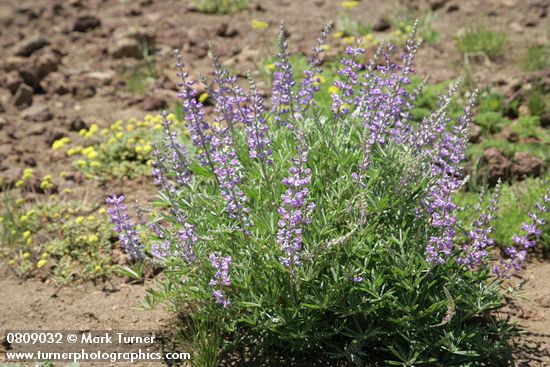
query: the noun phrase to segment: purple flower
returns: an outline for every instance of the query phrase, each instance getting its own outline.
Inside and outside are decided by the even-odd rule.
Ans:
[[[240,187],[241,183],[241,167],[237,157],[236,151],[234,150],[232,137],[228,134],[226,129],[220,129],[212,139],[211,143],[213,150],[213,161],[214,173],[219,183],[221,194],[226,203],[226,209],[231,218],[238,218],[240,222],[242,233],[246,234],[246,228],[249,224],[248,215],[249,210],[246,205],[248,199]]]
[[[195,232],[195,226],[188,223],[184,223],[183,228],[178,231],[179,242],[177,247],[178,255],[180,256],[189,264],[193,263],[196,259],[196,256],[194,252],[194,247],[198,240],[199,239]]]
[[[325,43],[328,36],[333,26],[333,22],[329,22],[323,29],[317,39],[317,43],[313,50],[313,54],[309,62],[309,68],[304,71],[304,76],[298,94],[298,100],[301,107],[301,114],[303,115],[308,109],[315,94],[319,89],[320,78],[315,76],[320,73],[319,66],[322,64],[323,60],[321,56],[322,52],[322,47]]]
[[[435,181],[430,188],[427,196],[422,203],[425,210],[431,215],[432,227],[438,232],[431,237],[426,248],[427,262],[441,264],[445,262],[445,258],[451,255],[455,233],[456,213],[455,215],[456,206],[452,201],[452,194],[458,190],[464,183],[464,173],[461,163],[465,158],[465,150],[467,145],[468,131],[468,124],[472,117],[472,109],[478,94],[474,93],[465,109],[464,113],[458,120],[452,131],[442,131],[440,139],[433,143],[430,168],[431,172],[435,177]]]
[[[155,145],[153,153],[156,159],[153,163],[153,170],[154,184],[160,187],[170,195],[176,190],[175,185],[168,178],[173,175],[173,181],[179,186],[184,186],[188,185],[191,179],[191,175],[188,166],[187,150],[185,145],[177,142],[177,134],[170,129],[171,123],[167,118],[166,112],[161,113],[165,134],[163,138],[163,146],[162,151]]]
[[[114,231],[118,233],[121,246],[128,254],[130,260],[142,260],[144,257],[142,252],[144,247],[142,243],[140,242],[138,233],[128,215],[126,205],[123,204],[124,196],[122,195],[118,197],[115,195],[105,200],[111,206],[107,211],[111,216]]]
[[[212,293],[215,299],[217,304],[221,305],[222,307],[226,308],[230,305],[230,301],[227,298],[224,291],[224,287],[229,287],[232,285],[231,280],[229,274],[229,268],[231,264],[232,260],[232,256],[222,257],[218,256],[216,253],[212,253],[209,255],[209,259],[212,266],[216,271],[214,277],[210,280],[209,285],[213,287],[217,287]]]
[[[339,117],[342,115],[348,114],[352,105],[355,106],[359,104],[359,99],[356,95],[354,88],[358,83],[358,75],[357,73],[361,66],[357,61],[358,56],[364,54],[366,50],[359,47],[348,46],[346,49],[346,54],[351,57],[342,59],[341,63],[343,67],[338,70],[338,73],[342,79],[334,81],[334,86],[338,88],[339,93],[333,93],[332,96],[333,101],[332,106],[332,111],[335,115],[335,121],[338,121]],[[358,39],[355,43],[359,44]]]
[[[211,138],[211,129],[208,123],[204,119],[204,109],[202,104],[196,100],[196,92],[193,88],[194,82],[187,79],[188,73],[183,70],[184,66],[180,52],[176,50],[176,67],[178,70],[177,76],[182,80],[178,85],[180,89],[178,96],[182,101],[185,118],[187,125],[193,144],[201,150],[200,158],[201,164],[213,167],[210,144]]]
[[[504,249],[505,253],[509,259],[507,260],[501,258],[500,265],[493,265],[493,271],[498,277],[507,278],[511,278],[511,271],[512,267],[516,271],[521,270],[522,266],[526,259],[528,250],[536,245],[534,238],[538,237],[543,232],[538,228],[545,224],[545,221],[538,217],[549,211],[546,206],[550,201],[550,187],[543,197],[543,204],[536,203],[536,208],[539,213],[531,212],[528,215],[532,222],[522,224],[521,229],[524,233],[523,235],[513,235],[513,241],[516,246],[511,246]]]
[[[411,83],[408,75],[414,72],[412,64],[420,43],[416,39],[416,24],[407,43],[402,57],[403,65],[397,65],[391,61],[392,56],[396,51],[394,46],[390,45],[386,46],[381,45],[367,67],[367,72],[360,87],[360,98],[349,99],[347,103],[358,107],[358,114],[363,120],[364,132],[361,145],[363,158],[358,167],[358,171],[352,176],[361,186],[365,186],[365,174],[370,164],[370,158],[373,148],[377,144],[383,145],[387,140],[388,131],[392,140],[400,144],[404,141],[404,137],[410,134],[411,126],[409,122],[405,120],[407,116],[405,112],[410,104],[410,97],[404,87]],[[376,66],[375,62],[383,52],[385,64]],[[356,84],[356,77],[353,73],[350,79]],[[352,95],[353,89],[347,94]]]
[[[294,266],[300,263],[298,253],[302,247],[304,225],[310,224],[310,215],[315,206],[313,202],[308,203],[307,198],[309,191],[307,187],[311,180],[311,170],[306,167],[307,163],[308,153],[304,146],[304,142],[301,138],[301,144],[297,148],[298,156],[292,159],[292,165],[289,170],[290,175],[281,181],[287,188],[286,192],[282,196],[282,203],[278,210],[279,217],[278,224],[277,241],[285,255],[281,260],[284,265],[289,267],[293,271]]]
[[[276,69],[273,76],[272,95],[272,111],[275,121],[280,125],[292,127],[288,120],[288,114],[294,114],[294,104],[295,96],[293,90],[295,83],[294,77],[289,59],[290,55],[283,22],[280,23],[279,46],[278,61],[274,64]]]
[[[171,247],[170,242],[166,240],[164,242],[152,244],[151,248],[151,252],[152,254],[155,258],[164,259],[172,256]]]
[[[267,118],[265,113],[266,109],[264,105],[264,101],[259,93],[250,73],[248,77],[250,89],[249,98],[250,102],[250,106],[245,108],[246,114],[246,118],[245,122],[249,148],[249,155],[251,159],[258,159],[262,164],[266,162],[269,166],[273,164],[271,146],[271,142],[268,135],[268,131]]]
[[[458,258],[457,262],[462,265],[466,265],[472,269],[482,264],[487,255],[487,251],[486,249],[494,244],[494,240],[489,237],[492,231],[491,222],[494,220],[501,190],[501,185],[499,181],[491,198],[486,212],[483,212],[478,219],[473,222],[469,235],[471,242],[463,246],[464,255]]]

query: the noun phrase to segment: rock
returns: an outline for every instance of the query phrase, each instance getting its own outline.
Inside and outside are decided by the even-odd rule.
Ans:
[[[221,37],[227,38],[231,38],[236,36],[240,33],[236,27],[232,26],[227,23],[221,23],[216,30],[216,34]]]
[[[15,94],[13,98],[13,102],[16,107],[23,108],[32,105],[33,97],[33,89],[29,86],[25,84],[21,84]]]
[[[84,121],[80,116],[77,116],[71,120],[69,124],[69,130],[77,132],[83,129],[87,129],[87,125]]]
[[[8,168],[8,169],[1,173],[0,178],[0,191],[4,190],[8,190],[14,187],[15,187],[15,183],[21,178],[22,173],[21,169],[12,167]]]
[[[96,93],[96,88],[95,86],[91,84],[87,84],[75,83],[72,87],[71,92],[74,97],[79,100],[93,97]]]
[[[143,57],[143,52],[142,48],[140,44],[137,40],[128,38],[124,38],[115,41],[109,49],[109,53],[115,58],[120,58],[129,57],[138,59]]]
[[[5,111],[5,109],[2,103],[0,101],[0,113],[6,112]],[[0,128],[1,130],[1,125]]]
[[[528,153],[524,152],[516,152],[514,156],[512,167],[512,175],[518,179],[518,180],[522,180],[528,177],[538,177],[542,175],[544,171],[545,167],[545,163],[542,159],[533,156]]]
[[[380,18],[373,26],[373,30],[377,32],[383,32],[389,29],[390,29],[391,25],[388,19],[384,17],[382,18]]]
[[[45,141],[48,147],[51,147],[54,142],[64,137],[65,135],[66,134],[62,131],[57,129],[48,129],[45,134],[44,137],[45,137]]]
[[[476,124],[470,122],[469,127],[469,142],[474,143],[479,143],[481,139],[482,135],[482,131],[481,127]]]
[[[18,72],[24,82],[35,90],[40,90],[40,83],[48,74],[57,70],[60,63],[60,56],[52,52],[48,52],[38,56],[38,57],[26,60],[22,63],[15,65]]]
[[[146,28],[136,28],[132,27],[130,28],[120,28],[116,30],[113,36],[113,40],[108,50],[111,55],[115,58],[131,57],[134,58],[142,58],[147,51],[154,47],[155,39],[155,32]]]
[[[70,92],[68,85],[68,81],[65,75],[59,72],[53,72],[48,74],[40,84],[45,91],[49,93],[53,93],[59,95],[64,95]]]
[[[113,35],[113,41],[109,47],[108,51],[114,58],[119,59],[125,57],[132,57],[138,59],[142,59],[143,55],[154,47],[156,37],[155,32],[150,29],[144,28],[135,28],[120,28],[115,31]]]
[[[13,70],[6,74],[4,82],[6,87],[10,90],[11,94],[14,95],[17,91],[19,87],[23,82],[23,80],[17,71]]]
[[[87,32],[101,26],[101,20],[97,17],[93,15],[82,15],[84,16],[79,16],[75,21],[73,25],[72,30],[75,32],[80,32],[82,33]]]
[[[88,79],[92,79],[92,80],[100,82],[100,84],[105,85],[110,85],[116,76],[116,72],[112,70],[108,69],[103,71],[99,71],[91,72],[84,75]]]
[[[442,8],[448,1],[449,0],[429,0],[429,4],[432,11],[435,11]]]
[[[547,128],[550,127],[550,112],[547,112],[540,116],[540,123],[543,128]]]
[[[21,115],[22,118],[27,121],[40,122],[45,122],[50,120],[54,117],[51,111],[47,106],[41,105],[34,105],[23,112]]]
[[[480,161],[482,174],[486,176],[487,179],[490,186],[495,186],[499,179],[506,180],[509,176],[510,170],[512,163],[509,159],[504,156],[501,151],[494,147],[486,149],[483,156]]]
[[[450,4],[448,8],[447,7],[447,12],[454,12],[459,10],[460,8],[458,4]]]
[[[143,109],[146,111],[154,111],[163,109],[167,107],[167,103],[163,100],[152,96],[147,96],[143,102]]]
[[[21,41],[14,46],[13,51],[14,55],[19,56],[29,57],[32,53],[46,46],[50,45],[50,42],[45,38],[39,35],[37,35],[27,38]]]

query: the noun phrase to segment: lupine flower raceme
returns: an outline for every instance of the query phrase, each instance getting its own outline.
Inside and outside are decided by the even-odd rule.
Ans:
[[[282,203],[278,210],[279,216],[277,237],[277,241],[285,255],[281,258],[281,262],[293,271],[295,265],[301,263],[298,254],[302,248],[304,226],[310,223],[310,215],[315,206],[314,202],[308,202],[308,195],[309,191],[308,186],[311,181],[311,171],[307,166],[308,152],[303,137],[299,137],[299,144],[297,148],[297,157],[292,158],[292,165],[289,170],[290,176],[284,178],[282,182],[287,188],[286,192],[282,195]]]
[[[111,215],[111,220],[114,226],[113,227],[114,231],[118,234],[121,246],[127,253],[131,261],[132,260],[141,260],[144,258],[143,251],[144,246],[140,241],[138,233],[129,217],[126,205],[123,204],[124,196],[113,196],[106,199],[106,202],[111,206],[107,209],[107,213]]]
[[[290,54],[288,50],[288,43],[286,39],[286,35],[283,22],[281,22],[279,36],[279,46],[278,61],[274,64],[276,69],[273,75],[272,98],[272,112],[276,123],[285,126],[291,127],[289,120],[289,114],[293,115],[294,109],[295,95],[293,89],[296,83],[294,77],[291,65],[289,60]]]
[[[523,223],[520,229],[524,232],[521,236],[516,234],[512,239],[515,245],[513,246],[506,247],[504,251],[508,258],[509,259],[501,259],[499,264],[493,266],[493,272],[499,277],[506,278],[510,278],[512,269],[516,271],[520,271],[526,259],[528,250],[536,246],[535,238],[541,235],[542,233],[541,227],[547,222],[541,216],[548,212],[547,204],[550,203],[550,188],[542,198],[542,203],[536,203],[536,211],[530,212],[528,215],[531,220],[530,223]]]
[[[222,257],[215,253],[210,253],[209,258],[211,265],[215,270],[216,272],[213,278],[210,280],[209,285],[215,288],[212,293],[215,299],[216,303],[224,308],[229,307],[230,301],[228,300],[224,289],[232,285],[229,273],[229,268],[231,264],[232,260],[232,256]]]
[[[472,228],[468,234],[471,241],[462,247],[464,255],[456,259],[459,264],[467,266],[472,269],[482,264],[488,254],[486,250],[494,244],[494,240],[490,236],[492,229],[492,222],[494,221],[501,190],[501,184],[499,180],[494,193],[490,198],[487,210],[481,214],[479,218],[472,223]]]

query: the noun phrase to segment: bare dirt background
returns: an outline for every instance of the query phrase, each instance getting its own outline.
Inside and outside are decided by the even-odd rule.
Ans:
[[[309,52],[320,28],[342,11],[339,1],[325,0],[290,1],[286,0],[252,1],[249,9],[233,15],[208,15],[193,11],[187,1],[126,0],[42,0],[26,1],[0,0],[0,175],[12,182],[18,178],[22,169],[29,166],[44,174],[61,172],[69,163],[68,159],[53,153],[50,148],[53,141],[63,136],[75,136],[81,128],[95,122],[107,124],[117,119],[135,117],[173,106],[177,90],[173,68],[172,49],[180,48],[193,77],[209,73],[208,40],[218,45],[219,56],[241,73],[256,69],[263,58],[274,54],[279,21],[284,19],[288,29],[291,52]],[[405,4],[421,12],[436,10],[433,26],[441,35],[436,45],[420,49],[417,65],[419,75],[430,74],[433,82],[455,78],[462,73],[461,58],[453,38],[468,26],[481,23],[489,24],[507,30],[510,39],[505,56],[501,61],[481,63],[474,68],[473,78],[478,86],[490,85],[508,94],[524,76],[517,65],[520,52],[528,44],[543,40],[550,26],[550,0],[424,0],[420,1],[364,0],[353,11],[357,18],[383,31],[384,21]],[[36,280],[22,281],[0,268],[0,330],[24,328],[47,329],[154,329],[170,326],[170,316],[161,309],[153,312],[142,311],[136,306],[151,283],[130,285],[115,279],[116,291],[105,291],[102,284],[83,283],[58,289],[53,283]],[[550,366],[550,262],[536,261],[511,283],[520,284],[524,279],[524,299],[513,300],[507,312],[527,331],[518,341],[518,366]],[[84,188],[76,177],[74,186],[89,198],[101,199],[113,192],[125,192],[144,200],[151,196],[147,178],[131,181],[119,180],[102,184],[86,184]],[[138,96],[129,89],[127,75],[140,66],[143,41],[156,47],[153,57],[156,77]],[[265,30],[255,30],[249,25],[252,19],[267,21],[270,26]],[[23,82],[31,89],[19,91]]]

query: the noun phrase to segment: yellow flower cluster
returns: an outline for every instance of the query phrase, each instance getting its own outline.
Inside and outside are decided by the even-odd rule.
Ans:
[[[16,182],[15,185],[17,188],[21,187],[29,180],[33,177],[34,172],[32,168],[25,168],[22,175],[21,179]]]
[[[53,189],[55,186],[52,182],[52,175],[45,175],[40,183],[40,188],[45,191]]]
[[[65,146],[65,145],[70,143],[71,141],[71,139],[67,137],[63,137],[63,138],[56,140],[53,142],[52,147],[53,150],[59,150]]]
[[[348,9],[352,9],[359,5],[359,1],[355,0],[350,0],[352,1],[344,1],[340,3],[341,7]]]
[[[251,27],[254,29],[265,29],[269,27],[269,23],[267,23],[267,22],[255,19],[252,19],[251,22]]]
[[[92,124],[88,130],[86,129],[81,129],[79,133],[79,135],[85,138],[85,139],[89,139],[95,135],[99,130],[99,127],[96,123]]]

